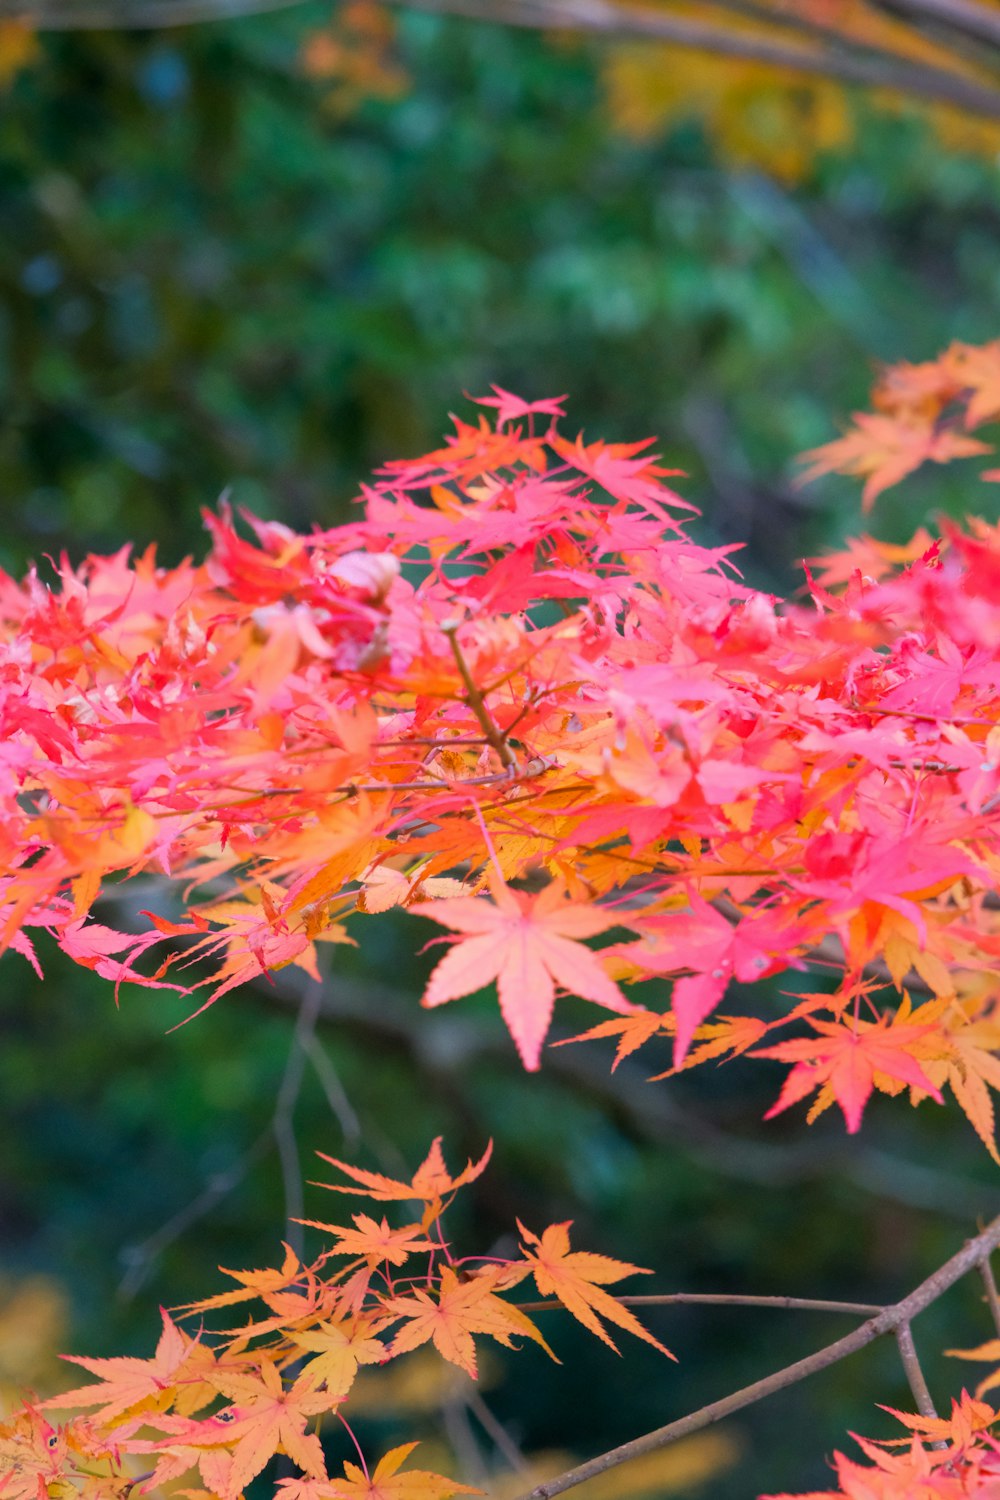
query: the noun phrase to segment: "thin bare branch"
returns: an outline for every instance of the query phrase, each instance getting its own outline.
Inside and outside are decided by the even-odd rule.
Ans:
[[[138,1244],[124,1247],[120,1256],[126,1267],[118,1288],[118,1295],[127,1301],[134,1297],[146,1282],[157,1259],[191,1227],[205,1218],[241,1184],[260,1160],[265,1156],[272,1143],[272,1129],[269,1123],[248,1149],[240,1155],[230,1168],[212,1175],[201,1192],[168,1218],[155,1232]]]
[[[942,67],[916,62],[896,54],[866,49],[811,49],[658,11],[601,0],[391,0],[395,5],[525,28],[576,31],[609,39],[641,38],[714,54],[770,64],[806,74],[830,77],[877,88],[887,88],[926,99],[953,104],[966,111],[989,118],[1000,118],[1000,91]]]
[[[921,1366],[914,1342],[910,1322],[900,1323],[895,1332],[900,1356],[917,1410],[925,1417],[934,1418],[938,1415]]]
[[[477,1419],[496,1447],[513,1470],[525,1473],[531,1468],[521,1449],[489,1407],[474,1384],[470,1381],[464,1390],[464,1398],[469,1410]]]
[[[1000,16],[994,8],[988,9],[974,0],[874,0],[878,8],[908,20],[929,21],[953,30],[961,36],[1000,47]]]
[[[847,37],[825,36],[829,28],[802,25],[799,17],[775,25],[776,38],[607,0],[391,0],[404,7],[524,28],[577,31],[610,39],[639,38],[761,63],[942,102],[987,118],[1000,119],[1000,91],[948,67],[918,62],[894,52],[862,45]],[[127,0],[0,0],[0,18],[24,19],[38,30],[111,29],[150,29],[232,19],[300,4],[303,0]],[[972,0],[891,0],[891,5],[884,6],[917,19],[946,24],[960,37],[996,44],[1000,36],[1000,20]],[[795,32],[806,35],[806,45],[791,43],[784,38]],[[749,0],[730,6],[745,12],[756,9]]]
[[[271,1124],[271,1130],[278,1153],[284,1190],[286,1223],[285,1239],[299,1257],[303,1254],[303,1232],[300,1222],[304,1215],[304,1207],[301,1164],[294,1124],[294,1115],[302,1085],[308,1051],[308,1041],[314,1034],[321,1006],[322,992],[320,985],[313,983],[307,989],[301,1001],[284,1073],[279,1089]]]
[[[986,1255],[980,1264],[980,1271],[986,1291],[986,1298],[997,1334],[1000,1335],[1000,1299],[990,1257]]]
[[[148,30],[232,20],[257,14],[291,8],[302,4],[305,0],[0,0],[0,19],[22,20],[38,31],[106,30],[110,29]]]
[[[868,1317],[882,1312],[884,1308],[877,1304],[778,1296],[727,1294],[676,1293],[672,1294],[646,1294],[617,1296],[614,1300],[630,1306],[705,1305],[795,1310],[841,1313]],[[520,1310],[528,1312],[564,1309],[564,1304],[557,1299],[545,1299],[532,1302],[517,1303]]]
[[[494,749],[503,767],[512,771],[517,771],[518,762],[503,733],[496,724],[488,710],[481,691],[473,679],[457,638],[458,623],[448,623],[441,627],[448,640],[465,689],[465,701],[476,717],[490,746]]]
[[[345,1146],[352,1150],[359,1145],[363,1134],[359,1118],[346,1092],[334,1066],[318,1037],[313,1033],[304,1040],[304,1048],[332,1112],[340,1125]]]
[[[887,1333],[895,1333],[934,1302],[1000,1244],[1000,1216],[901,1301],[886,1308],[838,1341],[716,1402],[609,1451],[537,1486],[521,1500],[548,1500],[612,1468],[660,1448],[701,1429],[837,1363]]]

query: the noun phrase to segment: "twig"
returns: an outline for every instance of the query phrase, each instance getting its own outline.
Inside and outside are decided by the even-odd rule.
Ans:
[[[454,1391],[441,1402],[440,1413],[445,1436],[458,1461],[463,1478],[482,1488],[488,1480],[487,1469],[470,1418],[470,1410],[463,1394]]]
[[[934,22],[950,28],[962,36],[1000,47],[1000,17],[994,9],[988,10],[974,0],[875,0],[876,6],[895,15]]]
[[[982,1260],[979,1267],[986,1291],[986,1298],[997,1334],[1000,1335],[1000,1300],[990,1258],[987,1254]]]
[[[612,1468],[672,1443],[848,1357],[886,1333],[895,1333],[936,1300],[1000,1244],[1000,1216],[901,1301],[886,1308],[846,1336],[812,1354],[716,1402],[598,1456],[534,1488],[520,1500],[548,1500]]]
[[[362,1131],[359,1118],[348,1097],[334,1066],[314,1031],[304,1041],[304,1049],[312,1066],[332,1112],[340,1125],[345,1146],[352,1150],[356,1148],[362,1139]]]
[[[613,1300],[631,1306],[708,1305],[831,1312],[867,1316],[885,1311],[883,1305],[781,1296],[759,1296],[755,1295],[674,1293],[670,1294],[647,1294],[618,1296]],[[520,1310],[528,1312],[563,1309],[565,1304],[554,1298],[516,1304]]]
[[[567,1085],[595,1099],[619,1117],[636,1138],[679,1145],[696,1164],[741,1181],[786,1188],[834,1171],[864,1192],[914,1208],[948,1214],[966,1227],[999,1202],[997,1188],[848,1141],[807,1140],[793,1146],[753,1139],[728,1131],[676,1104],[667,1088],[646,1087],[644,1069],[626,1064],[611,1073],[604,1057],[588,1057],[582,1048],[547,1049],[545,1068]],[[376,1045],[402,1051],[436,1079],[453,1079],[478,1058],[513,1063],[513,1055],[503,1040],[471,1019],[434,1012],[415,1025],[412,1012],[388,986],[355,983],[340,975],[323,996],[320,1022],[350,1026]],[[247,988],[267,1006],[298,1010],[305,978],[286,968],[263,980],[249,980]],[[365,1134],[371,1139],[371,1126],[365,1121]]]
[[[82,0],[78,5],[68,0],[0,0],[0,19],[23,20],[35,30],[52,31],[122,29],[144,30],[231,20],[262,13],[287,9],[302,4],[305,0],[123,0]]]
[[[487,708],[481,692],[473,679],[457,639],[458,623],[450,621],[440,627],[447,637],[460,675],[466,690],[465,702],[475,715],[489,744],[496,752],[503,766],[512,771],[517,771],[517,760],[504,735],[494,721]]]
[[[475,1386],[470,1383],[464,1391],[464,1399],[469,1409],[492,1440],[498,1452],[502,1454],[512,1469],[525,1473],[530,1470],[530,1466],[521,1449],[493,1413]]]
[[[128,1301],[142,1288],[156,1259],[188,1229],[209,1215],[215,1207],[234,1191],[263,1157],[272,1141],[272,1130],[269,1124],[228,1170],[214,1174],[201,1192],[170,1217],[152,1234],[138,1244],[124,1247],[121,1256],[126,1268],[118,1288],[118,1295]]]
[[[303,1082],[308,1040],[314,1033],[321,1006],[322,993],[321,986],[313,983],[303,996],[272,1118],[271,1129],[278,1153],[284,1191],[286,1224],[285,1239],[301,1260],[303,1252],[303,1231],[300,1222],[304,1215],[304,1204],[301,1165],[294,1125],[294,1114]]]
[[[942,68],[912,61],[896,54],[868,49],[809,50],[744,31],[726,29],[654,10],[600,0],[391,0],[395,5],[439,13],[462,15],[472,19],[533,29],[552,29],[590,33],[606,38],[642,38],[718,55],[766,63],[803,73],[835,78],[872,87],[884,87],[953,105],[988,118],[1000,118],[1000,91]]]
[[[294,1111],[302,1081],[303,1063],[315,1039],[314,1030],[322,1005],[321,987],[311,984],[307,992],[298,991],[296,1001],[298,1016],[272,1118],[258,1136],[229,1169],[213,1176],[204,1189],[138,1245],[124,1247],[122,1254],[126,1267],[117,1294],[128,1301],[141,1289],[155,1260],[190,1228],[206,1217],[247,1178],[252,1169],[265,1157],[269,1146],[277,1146],[284,1187],[286,1214],[286,1239],[301,1257],[302,1229],[291,1220],[303,1217],[301,1173],[293,1120]],[[322,1074],[320,1079],[332,1107],[341,1119]],[[346,1106],[358,1137],[361,1130],[348,1102]]]
[[[925,1417],[934,1418],[938,1415],[921,1366],[914,1342],[910,1322],[899,1324],[895,1331],[900,1356],[917,1410]]]

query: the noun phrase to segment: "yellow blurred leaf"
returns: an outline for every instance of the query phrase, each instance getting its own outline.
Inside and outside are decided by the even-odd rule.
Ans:
[[[25,22],[20,20],[0,20],[0,87],[8,84],[16,75],[33,62],[39,50],[36,32]]]

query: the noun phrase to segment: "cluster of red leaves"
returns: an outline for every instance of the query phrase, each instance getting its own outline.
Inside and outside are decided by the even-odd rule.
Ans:
[[[258,1301],[265,1314],[216,1334],[188,1335],[164,1310],[162,1334],[153,1357],[74,1358],[97,1382],[30,1405],[0,1426],[0,1495],[5,1500],[40,1500],[73,1494],[88,1500],[123,1500],[136,1486],[145,1492],[194,1473],[203,1488],[180,1492],[201,1499],[236,1500],[276,1453],[286,1455],[301,1472],[278,1482],[278,1500],[440,1500],[457,1493],[479,1493],[440,1475],[401,1467],[415,1444],[391,1450],[371,1473],[348,1461],[342,1475],[330,1476],[318,1428],[323,1417],[340,1420],[360,1365],[381,1364],[427,1343],[471,1376],[476,1376],[475,1336],[487,1336],[505,1346],[527,1338],[555,1357],[533,1320],[504,1295],[532,1276],[538,1293],[559,1304],[614,1349],[604,1319],[670,1354],[629,1311],[602,1288],[642,1269],[607,1257],[570,1249],[568,1223],[551,1226],[539,1237],[520,1226],[521,1252],[516,1260],[456,1258],[445,1237],[441,1217],[459,1189],[481,1175],[490,1152],[452,1178],[437,1140],[410,1182],[402,1182],[326,1157],[351,1183],[329,1185],[331,1191],[391,1202],[423,1205],[420,1218],[396,1227],[359,1212],[348,1225],[309,1222],[334,1241],[312,1265],[303,1265],[289,1248],[281,1267],[228,1273],[237,1286],[186,1309],[200,1316]],[[46,1414],[68,1408],[91,1413],[54,1426]]]
[[[37,964],[30,929],[47,928],[67,954],[113,981],[179,988],[184,965],[215,959],[207,1001],[287,963],[317,974],[316,943],[350,941],[344,919],[400,904],[447,929],[449,949],[432,974],[423,1002],[434,1007],[495,983],[504,1017],[526,1067],[537,1068],[557,993],[572,992],[618,1014],[597,1031],[620,1033],[623,1053],[662,1033],[674,1037],[674,1067],[749,1051],[792,1065],[776,1110],[814,1093],[813,1113],[837,1100],[852,1131],[872,1090],[937,1098],[949,1087],[995,1154],[990,1090],[1000,1086],[1000,919],[993,896],[1000,873],[1000,530],[977,521],[899,549],[862,539],[809,575],[807,602],[782,603],[741,583],[726,549],[696,545],[677,516],[688,510],[644,445],[609,445],[561,436],[558,401],[526,403],[502,391],[485,401],[496,420],[460,423],[440,451],[387,466],[364,492],[364,518],[307,536],[248,517],[244,536],[226,511],[206,518],[214,546],[203,565],[160,569],[151,553],[61,561],[55,585],[0,578],[1,940]],[[818,964],[844,979],[831,993],[794,994],[778,1015],[715,1016],[728,986]],[[160,909],[146,932],[124,932],[91,917],[94,903],[138,871]],[[662,989],[655,1011],[634,1006],[622,987],[642,980]],[[807,1034],[777,1041],[771,1031],[792,1021]]]
[[[885,368],[871,393],[874,412],[856,413],[844,436],[803,455],[809,466],[804,476],[807,480],[833,471],[864,477],[863,505],[869,511],[877,496],[928,461],[943,463],[956,458],[980,455],[993,451],[990,445],[968,435],[974,430],[1000,419],[1000,339],[979,347],[955,342],[935,360],[918,363],[901,363]],[[1000,477],[1000,471],[989,471],[982,476],[991,480]]]
[[[1000,1436],[990,1431],[1000,1419],[1000,1414],[984,1402],[963,1392],[960,1400],[953,1402],[951,1418],[923,1417],[886,1409],[909,1429],[911,1438],[874,1441],[853,1435],[869,1463],[862,1464],[838,1452],[834,1456],[838,1489],[795,1496],[794,1500],[994,1500],[1000,1493]],[[793,1500],[791,1496],[769,1496],[761,1500]]]

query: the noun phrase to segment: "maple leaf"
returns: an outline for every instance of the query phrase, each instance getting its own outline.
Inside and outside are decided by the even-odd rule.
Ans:
[[[576,1036],[559,1040],[553,1046],[561,1046],[588,1040],[602,1039],[609,1036],[618,1036],[619,1039],[612,1067],[613,1072],[622,1060],[636,1051],[658,1034],[672,1034],[674,1029],[673,1012],[655,1013],[638,1006],[630,1015],[600,1023]]]
[[[849,1132],[854,1133],[859,1129],[864,1107],[880,1074],[896,1079],[943,1103],[941,1095],[908,1047],[926,1038],[933,1029],[930,1025],[891,1024],[885,1017],[874,1023],[862,1021],[847,1024],[806,1017],[817,1036],[783,1042],[756,1051],[750,1055],[795,1062],[778,1099],[764,1117],[772,1118],[816,1089],[827,1085],[842,1110]]]
[[[63,1356],[99,1377],[100,1384],[76,1388],[50,1398],[42,1404],[48,1409],[75,1407],[99,1407],[99,1421],[110,1423],[138,1411],[147,1412],[162,1409],[173,1401],[175,1387],[188,1371],[192,1378],[204,1378],[213,1364],[211,1352],[183,1333],[165,1310],[161,1309],[163,1328],[152,1359],[145,1360],[135,1357],[90,1358],[79,1356]],[[194,1376],[191,1355],[197,1359],[198,1373]]]
[[[430,1008],[474,992],[496,979],[501,1011],[525,1067],[532,1072],[539,1068],[541,1049],[551,1021],[557,983],[568,991],[620,1013],[629,1013],[631,1005],[604,970],[598,957],[578,940],[603,932],[618,924],[617,914],[567,899],[563,884],[555,881],[536,896],[518,892],[491,877],[491,899],[469,897],[418,905],[411,909],[465,935],[434,968],[421,1002]]]
[[[438,1296],[418,1287],[410,1296],[385,1298],[383,1306],[391,1318],[405,1318],[407,1323],[394,1335],[390,1351],[393,1356],[416,1348],[431,1340],[440,1354],[475,1378],[477,1373],[473,1333],[487,1334],[508,1347],[512,1347],[514,1336],[526,1336],[539,1344],[552,1358],[556,1358],[534,1323],[522,1311],[495,1295],[495,1287],[500,1284],[506,1269],[489,1268],[468,1280],[461,1280],[449,1266],[442,1267]],[[509,1277],[502,1284],[510,1285]]]
[[[863,509],[867,514],[879,494],[928,461],[944,463],[956,458],[988,453],[990,446],[949,428],[910,416],[899,418],[893,415],[854,413],[854,427],[841,438],[806,452],[800,458],[810,465],[801,477],[803,484],[831,471],[867,477],[862,494]]]
[[[361,1320],[355,1319],[338,1322],[324,1321],[312,1330],[290,1334],[295,1346],[315,1355],[302,1369],[301,1378],[313,1387],[324,1384],[331,1395],[342,1398],[350,1389],[360,1364],[380,1363],[386,1356],[386,1347],[370,1334],[370,1325]]]
[[[390,866],[377,866],[366,871],[362,877],[363,885],[357,896],[357,909],[368,914],[377,914],[396,906],[411,907],[427,898],[453,898],[462,896],[467,889],[463,882],[452,878],[422,878],[419,870],[407,874]]]
[[[22,1408],[0,1426],[0,1493],[8,1500],[39,1500],[50,1493],[48,1486],[61,1480],[67,1456],[67,1441],[65,1431],[50,1424],[36,1407],[26,1401]]]
[[[950,1441],[960,1448],[969,1442],[973,1435],[990,1427],[997,1419],[998,1413],[987,1403],[972,1397],[963,1389],[959,1400],[952,1399],[951,1415],[948,1419],[902,1412],[887,1405],[881,1406],[914,1433],[933,1441]],[[906,1442],[905,1438],[891,1441]]]
[[[220,1267],[223,1273],[242,1283],[241,1288],[213,1296],[184,1306],[185,1311],[202,1312],[258,1298],[266,1300],[269,1296],[293,1286],[301,1279],[304,1268],[293,1250],[285,1243],[285,1258],[281,1267],[244,1271],[235,1271]]]
[[[492,1140],[478,1162],[467,1161],[466,1167],[454,1179],[448,1172],[441,1149],[441,1137],[436,1137],[425,1160],[416,1171],[410,1183],[401,1182],[377,1173],[358,1168],[320,1152],[316,1154],[362,1185],[355,1187],[339,1184],[317,1184],[331,1191],[373,1198],[378,1201],[407,1201],[422,1200],[427,1205],[422,1223],[423,1231],[441,1214],[445,1198],[481,1175],[492,1155]]]
[[[337,1242],[327,1253],[334,1255],[342,1254],[365,1257],[373,1266],[386,1262],[396,1266],[403,1265],[412,1252],[441,1250],[440,1244],[420,1237],[424,1231],[421,1224],[411,1224],[392,1230],[384,1216],[380,1223],[365,1214],[353,1215],[354,1229],[313,1220],[296,1220],[298,1222],[334,1235]]]
[[[382,1458],[370,1476],[350,1461],[344,1463],[344,1478],[332,1479],[330,1494],[340,1500],[447,1500],[450,1495],[465,1493],[483,1494],[482,1491],[428,1471],[403,1470],[402,1466],[418,1443],[407,1443],[391,1450]]]
[[[322,1449],[318,1438],[304,1429],[308,1418],[329,1409],[334,1398],[331,1392],[318,1392],[312,1382],[300,1376],[291,1388],[286,1389],[277,1368],[268,1360],[259,1365],[258,1373],[220,1373],[215,1378],[216,1387],[236,1403],[228,1411],[228,1428],[232,1449],[232,1464],[223,1500],[231,1500],[259,1473],[275,1452],[283,1451],[308,1474],[321,1479],[326,1473]]]
[[[673,1360],[674,1355],[643,1327],[631,1311],[600,1288],[632,1274],[650,1274],[642,1268],[591,1252],[569,1251],[569,1222],[550,1226],[538,1238],[518,1221],[518,1228],[526,1244],[522,1245],[523,1261],[530,1267],[539,1292],[543,1296],[555,1295],[573,1316],[617,1352],[617,1348],[601,1321],[603,1317],[649,1343]]]

